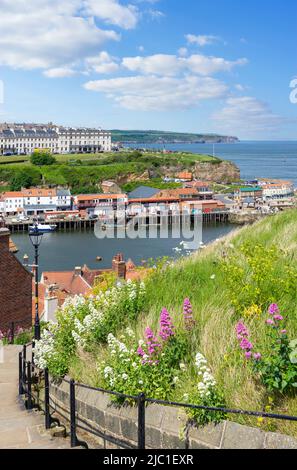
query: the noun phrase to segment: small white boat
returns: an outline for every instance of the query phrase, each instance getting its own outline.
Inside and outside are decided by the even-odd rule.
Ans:
[[[37,229],[39,233],[44,233],[53,232],[57,229],[57,225],[49,225],[43,224],[39,224],[36,226],[29,226],[29,232],[31,233],[35,231],[37,226]]]

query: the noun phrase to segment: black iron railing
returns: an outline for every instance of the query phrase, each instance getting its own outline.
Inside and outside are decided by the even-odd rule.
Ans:
[[[64,418],[70,425],[70,439],[71,447],[83,447],[88,448],[87,443],[79,440],[77,436],[77,428],[104,439],[123,448],[134,449],[146,449],[146,404],[156,404],[186,409],[192,409],[223,413],[227,415],[238,415],[288,421],[297,423],[297,416],[294,416],[264,412],[249,411],[218,407],[210,407],[199,405],[154,399],[146,397],[144,393],[134,396],[100,388],[93,387],[83,384],[77,382],[72,379],[68,380],[66,378],[60,379],[69,386],[69,408],[63,408],[50,398],[50,386],[49,373],[47,369],[41,370],[36,368],[34,364],[34,342],[24,345],[22,352],[19,353],[19,395],[25,395],[26,408],[30,410],[35,407],[39,407],[44,411],[45,419],[45,428],[50,429],[54,423],[60,424],[60,420],[51,416],[56,413]],[[138,428],[137,447],[111,435],[100,431],[92,426],[78,414],[77,406],[76,393],[76,388],[82,388],[99,392],[118,397],[125,400],[134,401],[138,412]],[[44,400],[38,399],[32,390],[32,385],[36,383],[37,376],[42,379],[44,386]],[[31,349],[31,361],[27,360],[29,346]],[[39,405],[43,403],[43,408]]]

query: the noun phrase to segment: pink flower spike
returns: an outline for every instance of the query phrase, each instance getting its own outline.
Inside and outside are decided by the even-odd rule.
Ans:
[[[286,335],[287,334],[287,330],[283,330],[282,329],[281,334]]]
[[[261,360],[262,356],[260,353],[256,353],[255,355],[254,353],[254,359],[257,361]]]
[[[272,315],[279,313],[279,308],[277,304],[271,304],[268,310],[268,313]]]
[[[247,360],[251,359],[252,355],[252,353],[250,352],[246,352],[245,355],[246,359],[249,359]]]
[[[269,325],[274,326],[275,324],[274,320],[270,319],[269,319],[265,322]]]

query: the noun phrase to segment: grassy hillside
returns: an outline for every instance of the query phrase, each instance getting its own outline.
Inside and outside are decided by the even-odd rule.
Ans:
[[[187,153],[172,153],[174,154],[152,153],[148,153],[132,152],[127,152],[93,155],[64,155],[56,156],[57,163],[53,165],[40,167],[34,166],[29,162],[18,162],[18,157],[13,157],[11,163],[7,163],[6,157],[0,157],[0,163],[5,160],[6,164],[0,165],[0,182],[5,186],[9,186],[13,190],[17,190],[23,186],[27,187],[40,184],[62,185],[70,187],[73,193],[89,192],[91,193],[100,190],[100,183],[107,179],[117,180],[122,182],[132,174],[135,180],[147,171],[151,171],[155,178],[160,179],[164,173],[164,168],[176,168],[177,172],[186,169],[192,169],[196,162],[210,162],[214,164],[218,164],[222,161],[207,155],[203,155]]]
[[[59,326],[54,328],[49,349],[56,353],[43,353],[45,340],[36,356],[37,360],[41,357],[54,375],[68,373],[79,381],[133,395],[145,390],[146,396],[219,406],[223,404],[233,408],[297,415],[297,376],[296,355],[288,361],[286,351],[289,341],[297,339],[297,270],[296,266],[297,230],[297,211],[293,210],[266,219],[252,226],[246,227],[211,245],[199,253],[172,263],[165,260],[150,270],[145,280],[145,292],[140,285],[109,287],[109,291],[101,291],[112,285],[108,278],[94,292],[100,297],[76,300],[59,314]],[[238,422],[260,427],[267,430],[284,432],[297,437],[297,425],[283,421],[263,420],[235,415],[228,418]],[[202,398],[197,392],[199,377],[197,353],[204,355],[215,384],[207,396]],[[262,353],[260,361],[246,358],[237,338],[236,327],[241,320],[249,331],[249,339],[253,344],[252,353]],[[274,322],[273,317],[266,312],[272,303],[277,303],[284,320],[276,319],[277,329],[266,323],[267,319]],[[193,416],[201,424],[222,418],[211,415]],[[191,299],[192,311],[189,306],[183,304],[185,298]],[[276,342],[272,338],[281,328],[281,332]],[[162,310],[161,329],[157,335]],[[255,367],[262,367],[262,373],[255,371]],[[189,319],[185,320],[185,308]]]

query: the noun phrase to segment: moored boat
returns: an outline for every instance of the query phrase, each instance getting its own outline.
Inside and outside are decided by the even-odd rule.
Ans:
[[[29,226],[29,232],[33,232],[36,231],[36,227],[38,231],[40,233],[46,233],[53,232],[57,229],[57,225],[37,224],[39,225],[33,226]]]

